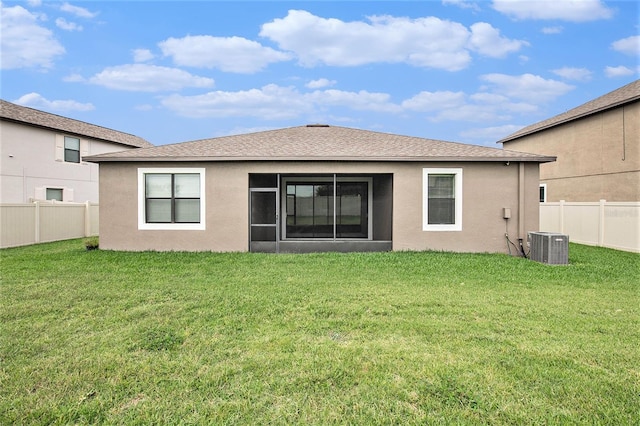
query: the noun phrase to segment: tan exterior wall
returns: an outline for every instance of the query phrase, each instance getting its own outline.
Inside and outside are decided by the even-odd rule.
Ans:
[[[100,165],[100,248],[105,249],[141,251],[146,250],[171,251],[248,251],[248,205],[249,191],[248,178],[250,173],[290,173],[303,174],[324,173],[393,174],[393,250],[443,250],[465,252],[508,252],[505,231],[516,244],[518,236],[526,240],[526,232],[538,230],[539,218],[538,188],[539,176],[537,163],[512,163],[508,166],[502,163],[368,163],[322,162],[312,163],[290,162],[178,163],[106,163]],[[153,167],[201,167],[206,169],[206,230],[138,230],[138,182],[137,169]],[[439,232],[427,232],[422,230],[423,172],[424,168],[461,167],[463,171],[463,231]],[[503,208],[511,208],[511,218],[507,222],[503,217]]]
[[[547,184],[547,202],[553,202],[561,200],[572,201],[597,201],[604,199],[611,201],[640,201],[640,101],[616,108],[524,137],[504,144],[505,149],[557,156],[556,162],[542,164],[540,168],[541,183]]]
[[[36,199],[44,199],[44,188],[59,188],[65,191],[65,201],[82,202],[99,202],[98,183],[98,164],[85,162],[75,163],[56,161],[56,135],[65,136],[64,132],[43,129],[3,120],[0,124],[0,203],[26,203]],[[81,138],[81,156],[93,155],[130,149],[124,145],[85,138]]]

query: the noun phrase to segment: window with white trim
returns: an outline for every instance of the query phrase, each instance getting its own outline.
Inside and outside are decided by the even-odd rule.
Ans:
[[[61,188],[47,188],[45,189],[46,193],[46,200],[64,201],[63,200],[63,189]]]
[[[543,203],[547,201],[547,185],[545,184],[540,184],[539,187],[539,202]]]
[[[140,168],[138,172],[138,228],[144,230],[205,230],[205,207],[204,184],[205,169],[201,168]]]
[[[64,136],[64,162],[80,163],[80,139],[74,137]]]
[[[423,168],[423,231],[462,231],[462,178],[463,174],[461,168]]]

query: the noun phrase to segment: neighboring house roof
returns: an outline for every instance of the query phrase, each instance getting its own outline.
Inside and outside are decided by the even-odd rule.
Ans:
[[[151,147],[153,145],[140,137],[95,125],[72,119],[34,109],[14,104],[0,99],[0,119],[21,123],[32,126],[49,129],[79,136],[106,141],[137,148]]]
[[[95,162],[118,161],[282,161],[288,160],[297,161],[519,161],[542,162],[554,161],[555,157],[505,150],[501,149],[362,130],[357,129],[315,124],[268,131],[207,139],[99,155],[84,158]]]
[[[500,140],[496,143],[503,143],[569,122],[594,114],[599,113],[626,104],[640,100],[640,79],[633,82],[593,100],[563,113],[526,127]]]

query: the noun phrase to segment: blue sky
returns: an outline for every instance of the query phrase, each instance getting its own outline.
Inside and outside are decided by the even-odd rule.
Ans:
[[[12,102],[141,136],[156,145],[314,123],[321,123],[495,147],[495,141],[527,125],[546,119],[640,78],[639,2],[635,1],[564,0],[506,1],[344,1],[338,2],[230,1],[108,1],[60,2],[33,0],[1,3],[1,98]]]

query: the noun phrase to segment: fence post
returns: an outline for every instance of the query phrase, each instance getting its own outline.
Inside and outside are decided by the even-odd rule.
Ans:
[[[564,208],[565,200],[560,200],[559,205],[559,210],[560,208],[559,214],[560,218],[560,233],[563,234],[564,234]]]
[[[84,219],[85,217],[84,224],[84,236],[86,237],[90,237],[91,227],[90,202],[86,201],[85,204]]]
[[[602,199],[599,202],[599,221],[598,246],[604,246],[605,234],[605,208],[606,200]]]
[[[34,225],[35,233],[35,243],[39,243],[40,241],[40,204],[39,200],[34,202],[35,206],[35,227]]]

